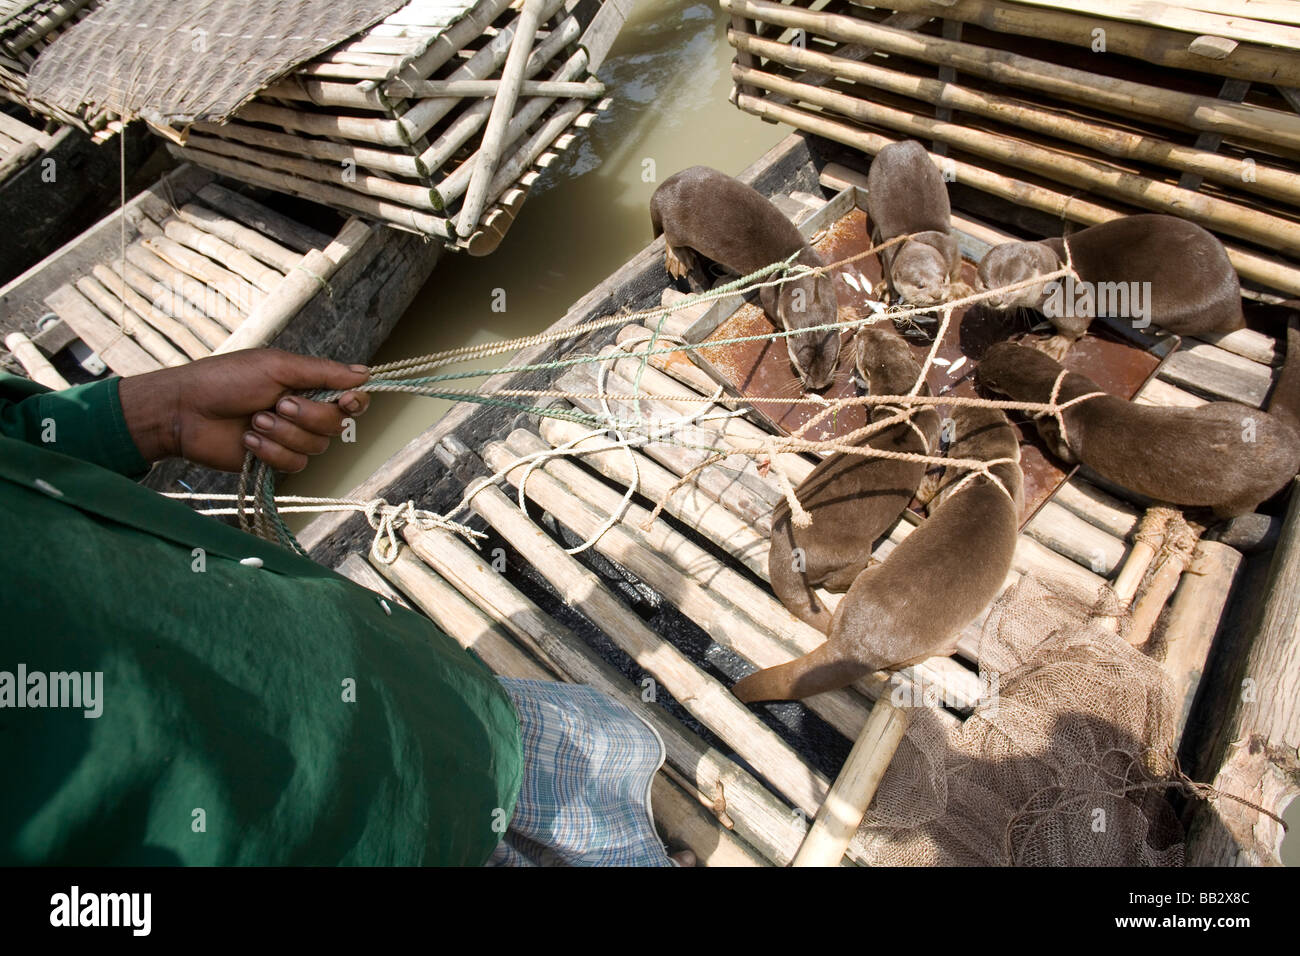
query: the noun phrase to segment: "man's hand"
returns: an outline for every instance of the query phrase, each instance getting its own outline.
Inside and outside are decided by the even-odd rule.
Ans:
[[[151,461],[174,456],[224,471],[239,472],[247,450],[278,471],[301,472],[310,456],[325,452],[330,438],[341,434],[346,418],[361,415],[369,405],[368,394],[348,391],[333,403],[314,402],[289,393],[315,389],[355,389],[370,377],[365,366],[349,366],[324,359],[270,349],[242,351],[200,359],[189,364],[120,379],[119,394],[126,424],[142,456]]]

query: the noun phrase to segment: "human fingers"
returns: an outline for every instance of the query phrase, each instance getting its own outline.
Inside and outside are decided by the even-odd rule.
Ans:
[[[348,417],[363,414],[370,399],[363,393],[349,392],[341,396],[338,402],[317,402],[298,396],[286,396],[275,405],[275,413],[284,419],[318,435],[335,436],[341,434]]]
[[[254,431],[291,451],[309,455],[322,454],[329,446],[329,436],[311,431],[270,412],[260,412],[252,416],[252,423]]]
[[[279,472],[295,473],[304,469],[308,462],[308,456],[302,453],[291,451],[270,438],[249,430],[244,434],[243,445],[259,459]]]
[[[314,356],[308,356],[271,349],[268,354],[274,377],[284,386],[296,390],[319,389],[344,390],[354,388],[364,383],[369,377],[369,369],[363,365],[349,365]]]

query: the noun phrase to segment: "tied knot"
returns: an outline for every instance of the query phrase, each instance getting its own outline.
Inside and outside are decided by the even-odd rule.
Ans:
[[[473,543],[475,538],[486,538],[484,534],[436,513],[416,508],[412,499],[397,505],[389,504],[384,498],[375,498],[365,503],[363,512],[369,525],[376,532],[371,547],[371,554],[374,559],[386,565],[392,565],[399,557],[401,544],[396,534],[403,528],[410,525],[425,531],[440,529],[462,535]]]

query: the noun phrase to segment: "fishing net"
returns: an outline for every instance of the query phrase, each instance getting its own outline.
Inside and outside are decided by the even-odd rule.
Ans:
[[[1026,575],[993,605],[981,635],[978,666],[989,678],[989,693],[965,722],[950,731],[928,709],[918,708],[862,825],[870,859],[876,865],[1179,866],[1183,858],[1181,828],[1165,796],[1173,765],[1177,718],[1173,689],[1161,667],[1114,633],[1116,620],[1122,633],[1126,615],[1109,599],[1089,608]]]

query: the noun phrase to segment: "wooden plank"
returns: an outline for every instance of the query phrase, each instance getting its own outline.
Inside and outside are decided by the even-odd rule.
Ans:
[[[1230,698],[1230,709],[1210,756],[1219,767],[1210,785],[1245,802],[1222,797],[1199,805],[1188,831],[1186,863],[1191,866],[1278,865],[1284,829],[1277,821],[1254,810],[1259,805],[1278,815],[1298,794],[1300,739],[1300,586],[1300,480],[1292,483],[1288,513],[1270,567],[1265,598],[1254,627],[1245,660],[1228,677],[1230,686],[1242,688]]]
[[[1160,379],[1211,397],[1239,402],[1257,408],[1262,406],[1272,382],[1272,376],[1269,367],[1207,344],[1196,342],[1182,346],[1165,361],[1158,373]]]

